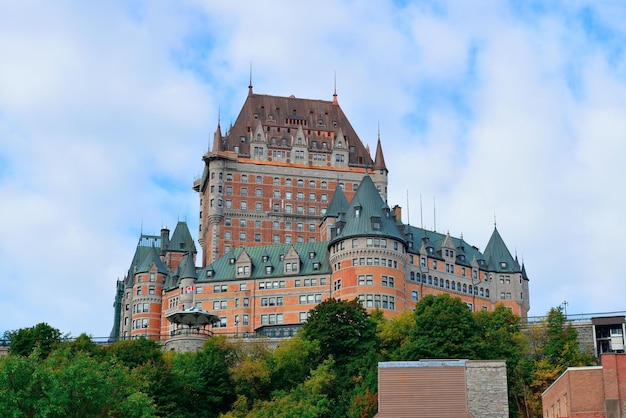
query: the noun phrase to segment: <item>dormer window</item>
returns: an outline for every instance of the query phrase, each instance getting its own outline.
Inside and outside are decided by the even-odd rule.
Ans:
[[[507,267],[507,262],[502,261],[501,263],[500,261],[500,267],[504,269],[508,268]]]
[[[380,217],[373,217],[372,216],[371,221],[372,230],[377,231],[381,230],[381,221]]]
[[[313,265],[313,269],[315,270],[319,270],[320,268],[320,262],[314,262]]]
[[[309,254],[309,258],[312,259],[316,256],[316,253],[314,251],[310,251]]]
[[[354,208],[355,217],[358,218],[360,217],[361,209],[363,209],[359,206],[358,206]]]
[[[235,264],[235,260],[236,261],[234,257],[229,259],[229,264],[231,264],[231,265]]]
[[[266,274],[271,274],[273,270],[273,266],[266,266],[265,269]]]
[[[207,270],[206,273],[206,277],[210,278],[213,277],[214,271],[212,270]]]
[[[267,262],[269,260],[269,256],[267,255],[263,255],[262,257],[262,261],[265,262]]]
[[[282,261],[284,261],[284,254],[280,254],[279,256],[279,260]]]

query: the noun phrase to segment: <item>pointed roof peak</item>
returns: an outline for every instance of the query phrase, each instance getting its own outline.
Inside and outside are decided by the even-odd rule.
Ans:
[[[494,229],[489,241],[483,253],[489,269],[493,271],[513,271],[518,265],[508,249],[497,229],[494,224]]]
[[[400,241],[404,241],[403,235],[390,212],[388,205],[384,202],[370,176],[366,174],[363,178],[356,191],[348,208],[345,212],[345,224],[335,239],[344,239],[351,236],[379,236],[392,237]]]
[[[384,158],[381,142],[380,137],[380,128],[379,131],[378,138],[375,157],[374,164],[374,170],[384,170],[388,172]]]
[[[250,63],[250,70],[249,81],[248,92],[248,96],[251,96],[253,93],[252,76],[252,63]]]
[[[192,253],[188,253],[184,258],[182,265],[182,269],[180,275],[180,279],[189,278],[196,279],[198,278]]]
[[[349,204],[345,195],[343,191],[343,188],[338,185],[335,190],[332,197],[329,205],[326,212],[325,217],[330,217],[337,218],[340,214],[345,212],[348,208]]]
[[[338,105],[337,93],[336,82],[336,72],[335,70],[334,77],[334,84],[333,101],[333,105]]]

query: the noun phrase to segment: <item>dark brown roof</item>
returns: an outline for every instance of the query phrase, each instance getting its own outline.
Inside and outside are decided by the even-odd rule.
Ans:
[[[373,168],[376,170],[383,170],[388,171],[385,162],[383,154],[382,147],[380,139],[380,136],[379,136],[377,144],[376,152],[375,157],[375,163]]]
[[[327,153],[332,152],[333,141],[338,136],[340,131],[347,142],[350,151],[348,161],[350,166],[372,167],[374,162],[360,139],[337,102],[318,100],[255,94],[251,90],[234,124],[222,139],[220,144],[213,144],[213,151],[233,151],[235,147],[239,147],[239,157],[250,155],[250,140],[255,133],[260,123],[267,140],[268,148],[273,149],[289,149],[299,128],[303,129],[304,137],[308,139],[308,149],[314,152]],[[214,140],[220,137],[216,134]]]

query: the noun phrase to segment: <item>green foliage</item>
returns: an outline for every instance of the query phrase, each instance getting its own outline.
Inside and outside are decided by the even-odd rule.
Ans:
[[[589,353],[581,352],[577,339],[577,332],[567,320],[560,307],[550,309],[545,320],[540,324],[531,329],[528,334],[531,353],[528,359],[524,364],[526,365],[524,387],[525,398],[519,408],[527,417],[541,415],[541,393],[569,367],[592,365],[596,363],[595,357]]]
[[[375,323],[370,320],[369,316],[357,299],[350,301],[338,300],[331,298],[317,305],[311,312],[309,318],[301,330],[302,338],[311,341],[318,341],[322,360],[333,357],[339,366],[349,363],[352,359],[375,349]]]
[[[303,382],[310,374],[314,358],[319,358],[319,343],[301,338],[301,333],[297,335],[281,344],[273,353],[272,357],[268,360],[270,368],[272,386],[273,390],[288,390]]]
[[[213,417],[227,411],[235,398],[235,394],[227,361],[229,353],[221,348],[221,338],[212,338],[205,343],[202,350],[196,353],[181,353],[173,357],[173,369],[178,385],[178,396],[182,398],[179,404],[178,416]]]
[[[409,339],[400,352],[404,360],[418,360],[424,358],[470,359],[480,359],[481,352],[480,329],[474,316],[467,306],[458,298],[453,298],[446,294],[436,296],[428,295],[417,303],[415,313],[415,326],[411,331]]]
[[[9,356],[0,361],[0,416],[18,417],[25,416],[56,417],[92,417],[101,416],[124,417],[144,417],[153,416],[154,410],[150,397],[142,391],[143,382],[129,373],[128,369],[112,361],[102,361],[85,352],[73,352],[66,347],[50,354],[45,360],[36,354],[29,357]]]
[[[400,353],[410,339],[411,332],[415,327],[415,316],[413,312],[409,310],[405,310],[396,318],[385,320],[381,315],[380,319],[376,320],[377,326],[377,337],[379,341],[381,357],[385,360],[394,360],[400,357]],[[374,311],[376,313],[381,311]]]
[[[10,353],[14,355],[29,356],[37,349],[39,354],[42,358],[46,358],[60,343],[62,335],[58,329],[52,327],[46,323],[40,323],[32,327],[22,328],[17,330],[5,332],[4,337],[10,340]]]

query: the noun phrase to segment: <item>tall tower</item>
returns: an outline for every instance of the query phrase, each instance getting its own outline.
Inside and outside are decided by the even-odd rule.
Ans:
[[[234,124],[222,135],[219,123],[214,136],[212,148],[203,157],[205,167],[201,178],[195,181],[194,188],[200,195],[200,220],[199,241],[203,249],[202,266],[206,266],[237,247],[311,242],[323,240],[319,226],[327,210],[332,192],[340,186],[348,199],[352,197],[365,173],[376,168],[372,175],[382,196],[386,199],[387,183],[387,171],[381,149],[378,143],[376,161],[372,158],[339,105],[335,94],[332,101],[303,99],[292,96],[286,97],[255,94],[249,85],[248,96]]]
[[[333,225],[329,245],[329,259],[332,271],[332,280],[333,297],[345,299],[358,298],[367,309],[381,308],[387,317],[397,316],[404,309],[405,301],[404,285],[405,277],[404,269],[406,261],[406,243],[387,205],[382,199],[370,176],[366,174],[345,213],[341,214]]]

